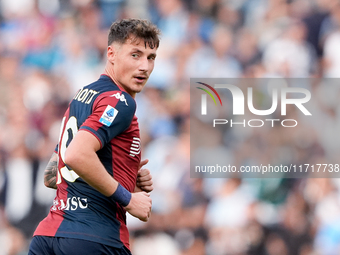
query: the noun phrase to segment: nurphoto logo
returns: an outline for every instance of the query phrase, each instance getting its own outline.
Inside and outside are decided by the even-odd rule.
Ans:
[[[308,116],[312,115],[308,109],[303,105],[311,100],[311,92],[305,88],[293,87],[283,87],[279,88],[275,87],[271,88],[271,93],[272,103],[270,109],[256,109],[253,102],[253,88],[248,86],[246,96],[238,86],[229,84],[215,84],[212,86],[202,82],[195,82],[205,86],[211,90],[216,95],[220,102],[221,106],[223,106],[221,98],[216,89],[227,89],[231,93],[233,104],[232,102],[233,115],[245,115],[245,97],[247,100],[247,104],[249,112],[258,116],[265,116],[272,115],[277,109],[279,104],[278,102],[280,97],[281,107],[281,116],[287,116],[287,105],[293,105],[299,109],[304,115]],[[251,119],[247,121],[245,118],[243,122],[236,122],[232,120],[224,119],[218,118],[220,119],[213,119],[213,126],[220,125],[224,125],[230,123],[231,127],[237,124],[241,124],[245,127],[247,123],[249,127],[260,127],[264,126],[265,122],[271,122],[271,126],[274,127],[274,122],[279,121],[283,127],[295,127],[299,123],[294,119],[264,119],[266,120],[258,119]],[[201,115],[207,115],[207,95],[208,94],[212,99],[216,106],[217,105],[216,101],[211,92],[206,89],[200,87],[196,87],[207,93],[207,94],[202,94],[201,97]],[[300,96],[300,98],[290,98],[291,93]],[[291,125],[287,124],[291,122]]]

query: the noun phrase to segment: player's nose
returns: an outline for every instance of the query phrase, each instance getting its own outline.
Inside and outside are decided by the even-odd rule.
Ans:
[[[144,72],[148,70],[149,68],[149,62],[147,58],[141,58],[139,65],[139,71],[143,71]]]

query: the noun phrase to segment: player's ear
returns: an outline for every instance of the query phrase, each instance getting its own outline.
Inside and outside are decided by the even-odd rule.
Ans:
[[[108,45],[107,52],[107,58],[110,63],[114,64],[114,63],[116,56],[117,49],[116,48],[112,43],[109,47]]]

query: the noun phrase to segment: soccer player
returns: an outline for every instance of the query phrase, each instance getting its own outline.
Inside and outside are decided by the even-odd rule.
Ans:
[[[140,169],[148,160],[141,162],[140,137],[138,123],[135,114],[136,106],[135,95],[142,90],[154,67],[154,63],[159,43],[159,31],[156,26],[145,20],[133,19],[128,19],[115,22],[111,25],[108,37],[107,60],[104,74],[96,81],[78,91],[72,100],[62,120],[59,142],[45,172],[45,185],[52,187],[57,187],[57,193],[47,217],[41,221],[36,230],[29,249],[29,255],[60,254],[80,255],[89,254],[131,254],[129,250],[129,236],[126,224],[126,211],[143,221],[147,221],[150,216],[151,208],[151,201],[148,192],[153,189],[150,172]],[[53,172],[57,165],[57,177]]]

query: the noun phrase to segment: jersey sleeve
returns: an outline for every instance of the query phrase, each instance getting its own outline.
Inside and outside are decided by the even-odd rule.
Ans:
[[[111,93],[111,96],[104,96],[97,99],[94,104],[92,113],[85,121],[81,126],[79,130],[86,130],[90,132],[97,137],[101,144],[101,147],[110,142],[113,138],[126,130],[130,125],[134,116],[136,108],[136,103],[129,95],[124,92],[118,91],[120,92]]]

